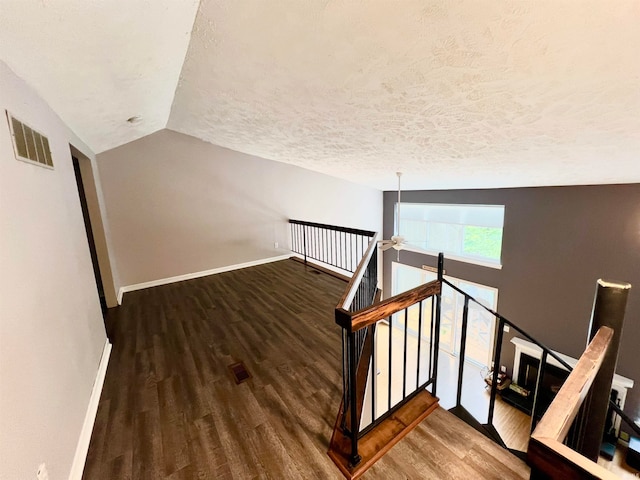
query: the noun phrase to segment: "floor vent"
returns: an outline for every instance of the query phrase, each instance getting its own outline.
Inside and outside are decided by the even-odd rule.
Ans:
[[[237,385],[251,378],[251,375],[246,368],[243,362],[240,362],[229,365],[229,369],[232,374]]]
[[[12,137],[16,159],[48,168],[53,168],[53,164],[50,149],[48,138],[20,121],[14,117],[7,111],[7,117]]]

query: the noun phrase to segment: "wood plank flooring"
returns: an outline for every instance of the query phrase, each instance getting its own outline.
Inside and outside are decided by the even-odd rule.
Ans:
[[[333,309],[346,283],[289,260],[125,294],[123,305],[109,314],[108,325],[114,345],[91,441],[83,479],[123,479],[178,480],[226,478],[241,479],[343,478],[326,453],[340,400],[341,381],[340,350],[340,328],[334,323]],[[522,462],[440,408],[361,477],[367,479],[388,478],[483,479],[528,478],[528,470]],[[253,378],[236,386],[227,366],[243,360]]]

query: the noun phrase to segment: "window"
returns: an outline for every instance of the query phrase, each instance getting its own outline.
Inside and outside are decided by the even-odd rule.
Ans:
[[[469,303],[469,309],[465,359],[481,367],[489,366],[491,362],[491,355],[494,341],[495,317],[473,302]],[[447,285],[443,285],[440,333],[440,349],[455,357],[459,357],[462,325],[462,314],[464,306],[464,297]],[[392,294],[395,295],[436,279],[437,274],[396,262],[392,262]],[[447,280],[479,301],[485,306],[496,311],[497,306],[498,289],[447,276]],[[412,328],[411,315],[408,321],[408,330],[410,334],[417,336],[416,328]],[[404,319],[394,317],[394,326],[400,327]]]
[[[449,258],[497,268],[501,267],[501,253],[504,216],[504,205],[458,205],[401,203],[400,208],[400,219],[397,218],[398,209],[396,207],[396,231],[405,238],[409,245],[407,249],[434,255],[442,252]]]

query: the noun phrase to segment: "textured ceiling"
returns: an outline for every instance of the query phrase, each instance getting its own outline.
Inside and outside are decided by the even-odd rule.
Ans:
[[[71,128],[97,153],[166,127],[236,150],[293,164],[385,189],[395,189],[395,170],[404,170],[404,188],[454,188],[640,182],[640,0],[537,0],[532,2],[495,0],[369,0],[223,0],[0,0],[0,58],[37,90]],[[126,119],[138,115],[140,122],[129,124]]]
[[[395,170],[404,170],[403,185],[409,188],[447,188],[637,182],[640,176],[640,0],[538,0],[533,2],[480,0],[328,1],[271,0],[244,2],[202,0],[170,117],[169,127],[232,149],[290,163],[386,189],[395,189]]]
[[[115,147],[166,127],[176,86],[187,49],[199,0],[0,0],[0,58],[39,93],[78,136],[96,153]],[[135,124],[126,121],[132,116],[141,117]]]

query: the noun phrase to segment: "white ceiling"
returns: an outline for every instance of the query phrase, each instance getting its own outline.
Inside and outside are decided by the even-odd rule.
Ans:
[[[187,49],[199,0],[0,0],[0,58],[39,93],[74,132],[96,153],[104,151],[165,128],[168,119],[175,90]],[[130,124],[126,119],[140,115],[140,122]]]
[[[292,164],[385,189],[395,189],[395,170],[402,170],[405,188],[456,188],[640,182],[640,0],[538,0],[534,2],[491,0],[373,0],[369,1],[307,0],[201,0],[196,16],[197,1],[0,0],[0,57],[33,86],[94,151],[101,152],[166,126],[224,147]],[[140,123],[131,125],[125,120],[140,114]],[[36,18],[27,22],[21,19],[28,14]]]

